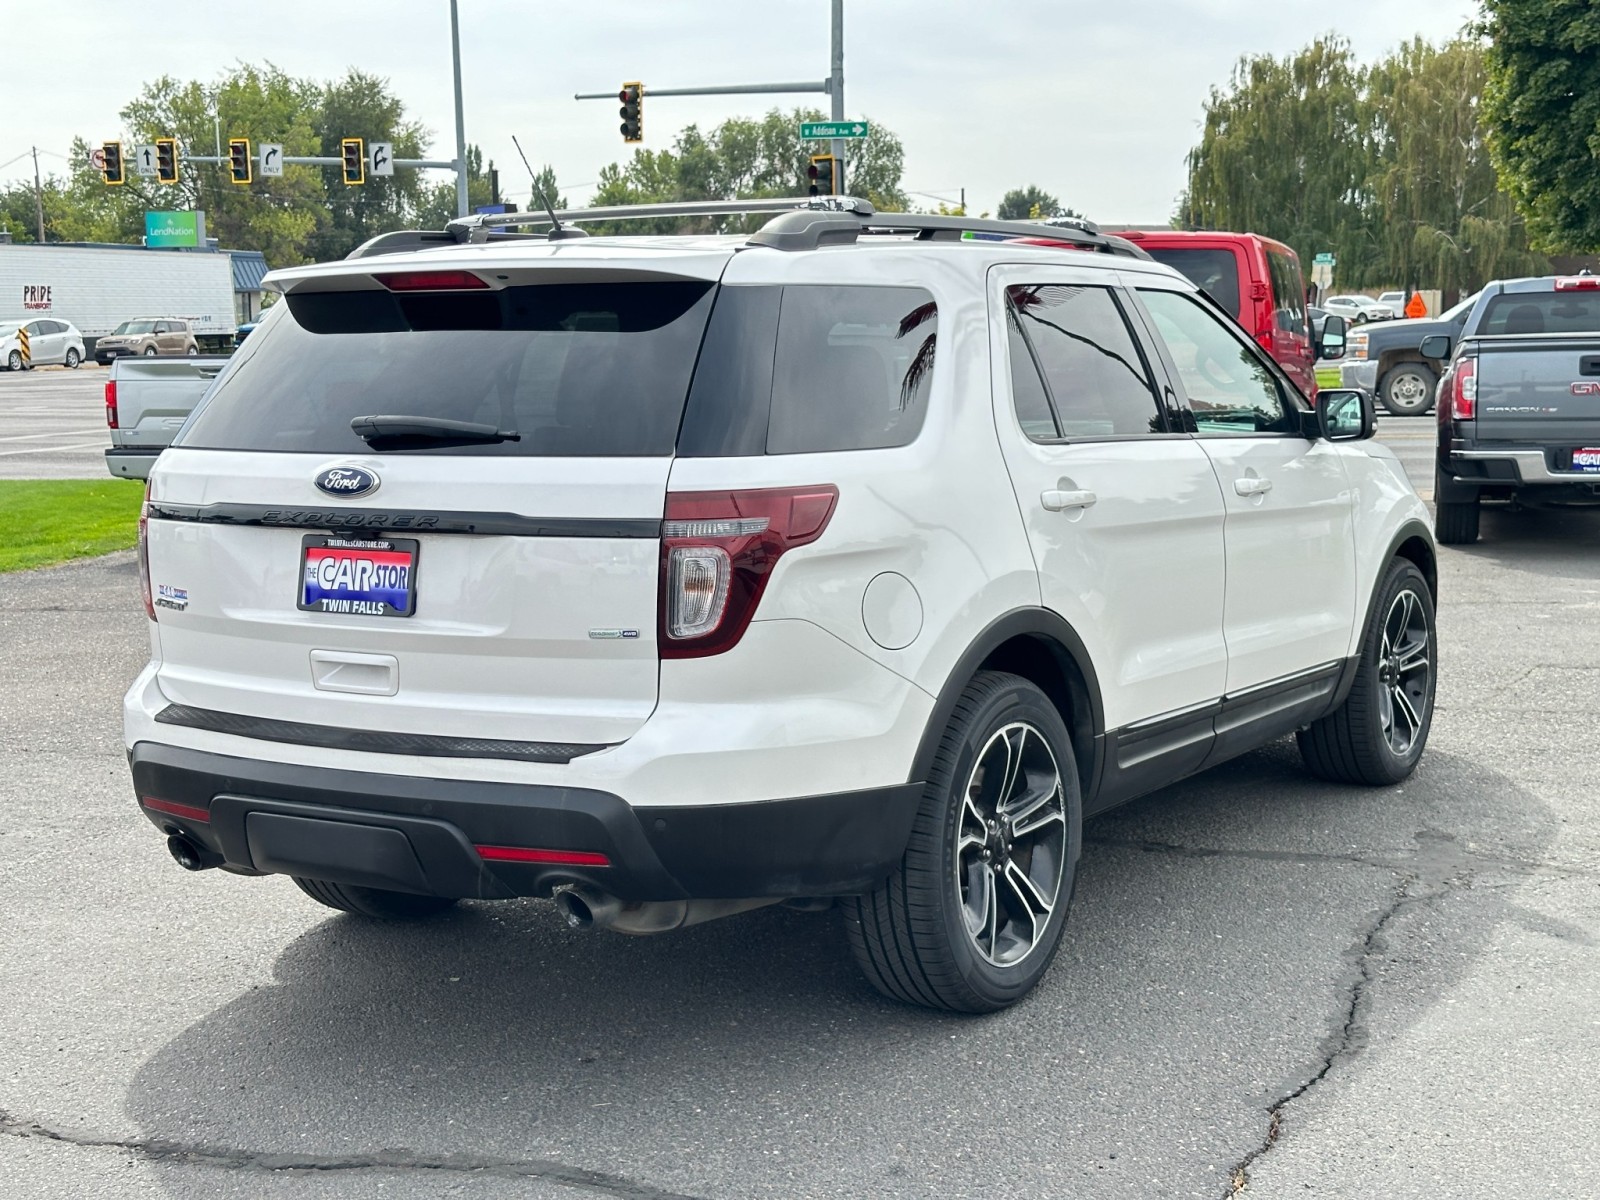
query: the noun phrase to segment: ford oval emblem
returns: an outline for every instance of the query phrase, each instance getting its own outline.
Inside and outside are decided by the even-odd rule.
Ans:
[[[325,469],[315,479],[315,487],[329,495],[356,497],[366,495],[376,490],[380,484],[380,479],[375,473],[359,467],[348,466]]]

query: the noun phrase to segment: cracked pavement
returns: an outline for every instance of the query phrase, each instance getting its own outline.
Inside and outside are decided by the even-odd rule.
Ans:
[[[1600,517],[1488,516],[1481,546],[1442,552],[1441,687],[1432,743],[1419,774],[1394,790],[1343,789],[1309,779],[1286,741],[1090,822],[1072,921],[1053,973],[1023,1005],[988,1019],[953,1018],[895,1006],[858,979],[833,916],[769,909],[650,940],[571,933],[542,901],[475,906],[408,930],[382,929],[320,909],[285,881],[180,872],[134,807],[117,738],[119,694],[145,655],[131,555],[0,579],[0,1008],[0,1195],[46,1200],[104,1197],[799,1197],[1484,1197],[1511,1180],[1524,1196],[1585,1196],[1600,1173],[1600,1121],[1586,1091],[1600,1067],[1600,850],[1591,780],[1600,774],[1600,560],[1593,553]]]

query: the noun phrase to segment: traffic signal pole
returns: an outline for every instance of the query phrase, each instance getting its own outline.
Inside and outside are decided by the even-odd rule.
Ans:
[[[829,77],[819,81],[712,86],[685,88],[665,88],[641,87],[641,97],[646,98],[658,97],[763,94],[824,93],[832,96],[831,114],[834,121],[844,121],[843,20],[843,0],[831,0],[831,69]],[[834,156],[840,180],[839,189],[843,192],[844,139],[831,139],[831,152]],[[618,100],[618,91],[574,94],[574,100]]]
[[[458,217],[467,216],[469,206],[463,102],[457,0],[450,1],[452,55],[454,86],[454,109],[456,136],[456,159],[455,164]],[[396,162],[397,166],[406,164]]]

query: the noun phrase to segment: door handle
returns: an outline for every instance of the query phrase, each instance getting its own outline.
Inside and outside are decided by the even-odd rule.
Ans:
[[[1266,478],[1247,477],[1234,480],[1234,491],[1241,496],[1260,495],[1270,491],[1272,487],[1272,481]]]
[[[1041,492],[1040,502],[1044,508],[1051,511],[1060,511],[1072,509],[1085,509],[1094,505],[1099,497],[1092,491],[1084,490],[1075,490],[1067,491],[1052,489]]]

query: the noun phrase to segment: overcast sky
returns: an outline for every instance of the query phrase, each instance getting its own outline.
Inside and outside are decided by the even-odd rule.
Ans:
[[[1196,139],[1207,89],[1224,81],[1241,53],[1291,53],[1321,32],[1341,32],[1367,60],[1418,34],[1438,41],[1456,34],[1476,11],[1474,0],[1019,0],[986,5],[947,0],[845,0],[846,115],[871,118],[896,132],[906,147],[905,189],[953,197],[964,186],[973,211],[994,208],[1004,191],[1034,182],[1096,220],[1158,224],[1170,218],[1184,182],[1184,156]],[[213,78],[238,61],[270,61],[295,76],[334,78],[352,64],[388,78],[409,111],[433,131],[433,157],[453,157],[448,0],[290,0],[167,7],[160,22],[126,0],[75,0],[69,11],[48,3],[6,5],[4,62],[0,64],[0,165],[38,144],[42,171],[62,173],[73,134],[95,143],[121,134],[117,111],[163,71],[182,78]],[[573,93],[612,89],[628,78],[659,87],[822,79],[829,68],[829,0],[590,0],[566,5],[530,0],[460,0],[466,132],[521,192],[511,134],[518,135],[536,165],[551,163],[570,202],[584,201],[601,165],[624,158],[614,102],[572,100]],[[809,103],[827,110],[827,95],[647,99],[645,147],[665,150],[681,126]],[[0,180],[31,178],[30,158],[0,166]]]

